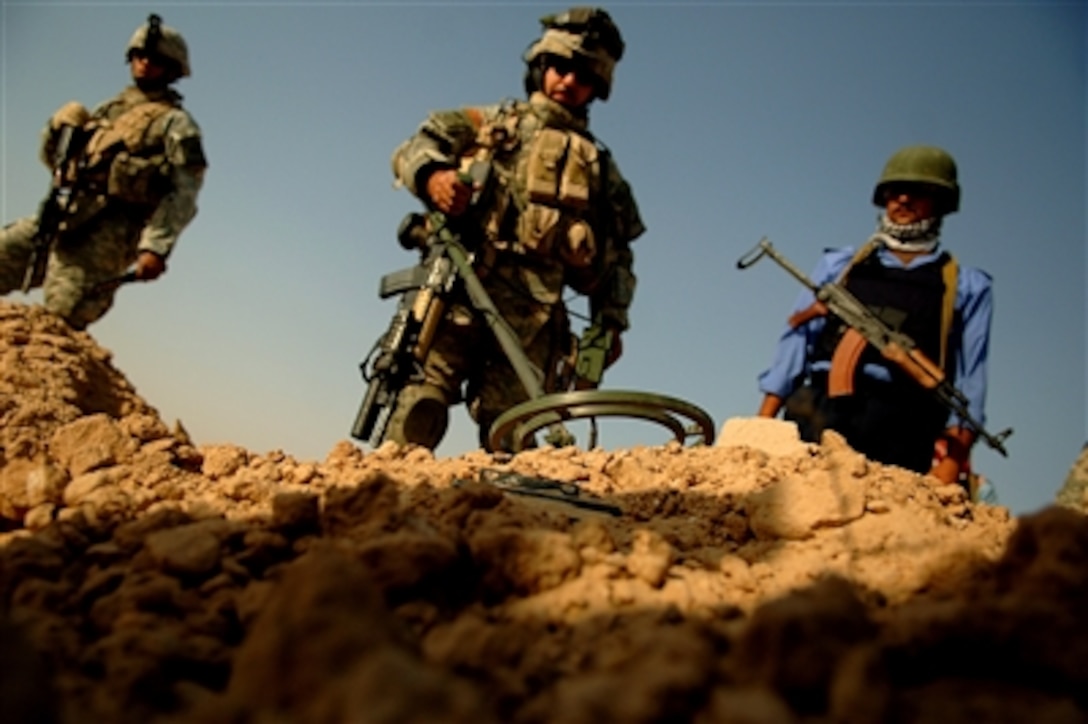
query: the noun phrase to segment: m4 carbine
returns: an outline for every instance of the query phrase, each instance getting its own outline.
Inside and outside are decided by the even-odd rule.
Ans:
[[[63,125],[58,132],[57,144],[52,159],[52,175],[49,193],[40,206],[37,229],[32,241],[32,251],[27,263],[21,288],[24,294],[28,292],[35,280],[41,277],[45,270],[49,255],[49,251],[59,232],[61,224],[67,212],[67,203],[74,190],[73,185],[67,183],[70,161],[78,151],[83,139],[82,130],[70,125]]]
[[[378,294],[383,299],[401,293],[399,304],[388,328],[360,366],[367,390],[351,430],[352,437],[376,446],[383,441],[390,413],[394,410],[401,390],[410,382],[422,380],[422,366],[446,308],[446,303],[455,285],[462,285],[473,308],[487,323],[530,398],[544,396],[544,373],[528,360],[515,333],[493,303],[473,269],[472,255],[462,243],[461,235],[443,213],[434,211],[426,214],[412,213],[405,217],[398,231],[398,239],[404,248],[422,250],[423,260],[419,265],[383,276]],[[466,215],[456,222],[471,225],[474,211],[489,191],[491,168],[486,162],[476,162],[462,176],[462,181],[475,189]],[[550,442],[557,445],[572,443],[573,437],[559,424],[551,425]]]
[[[763,238],[754,249],[737,261],[737,268],[746,270],[764,256],[768,256],[814,293],[818,305],[814,313],[807,315],[806,319],[824,311],[837,317],[865,342],[877,349],[885,358],[894,363],[921,386],[932,393],[940,403],[971,427],[986,444],[1002,455],[1007,456],[1003,441],[1013,433],[1009,428],[995,435],[988,432],[968,411],[968,399],[950,383],[941,367],[928,358],[908,335],[890,328],[884,321],[840,284],[833,282],[817,285],[773,247],[769,240]]]
[[[560,374],[558,389],[567,390],[578,379],[580,390],[549,393],[545,391],[546,374],[527,357],[517,335],[495,305],[474,270],[473,257],[457,230],[465,217],[459,217],[454,228],[442,212],[409,214],[402,223],[398,236],[403,247],[422,250],[423,260],[418,266],[383,276],[379,292],[383,299],[398,293],[402,295],[390,325],[360,366],[368,388],[351,430],[351,436],[376,447],[384,440],[390,414],[395,408],[401,391],[407,384],[423,380],[422,367],[452,292],[463,293],[470,307],[488,326],[526,393],[527,401],[511,407],[490,426],[487,443],[495,450],[507,445],[516,452],[529,445],[538,430],[548,428],[543,442],[558,447],[576,443],[563,421],[606,416],[636,417],[666,426],[680,443],[697,435],[705,443],[713,439],[715,427],[712,419],[701,409],[682,400],[651,393],[595,390],[613,341],[611,332],[595,324],[585,332],[568,378]],[[467,211],[467,227],[472,229],[479,199],[486,197],[490,170],[485,162],[476,162],[461,179],[477,189]],[[590,447],[595,447],[595,431]]]
[[[402,295],[389,327],[360,366],[364,380],[369,384],[351,431],[351,436],[377,446],[383,438],[389,413],[394,409],[401,390],[412,380],[421,378],[421,368],[445,309],[445,301],[458,276],[447,252],[447,244],[453,237],[440,213],[431,214],[430,238],[423,242],[424,257],[419,265],[386,275],[381,279],[379,295],[382,300],[396,294]],[[401,244],[408,247],[413,237],[427,231],[428,218],[421,214],[409,214],[402,222],[398,234]]]

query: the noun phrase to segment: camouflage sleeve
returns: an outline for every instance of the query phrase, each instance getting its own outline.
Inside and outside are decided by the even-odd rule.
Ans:
[[[603,282],[590,297],[590,308],[594,320],[623,331],[629,328],[628,311],[634,296],[637,280],[633,270],[634,256],[628,244],[619,244],[611,253],[612,259]]]
[[[197,213],[197,197],[202,185],[207,163],[203,150],[200,130],[193,118],[184,110],[178,109],[167,114],[165,134],[165,153],[170,167],[171,189],[154,210],[142,232],[138,247],[139,251],[151,251],[166,257],[170,254],[182,231]]]
[[[481,125],[498,113],[499,105],[432,112],[420,126],[416,133],[397,147],[392,155],[392,169],[397,184],[405,186],[417,197],[426,200],[419,187],[425,177],[437,167],[454,168],[459,167],[459,159],[475,142],[477,132]]]
[[[593,317],[625,331],[629,326],[628,311],[633,299],[637,280],[633,270],[634,255],[629,245],[646,231],[631,189],[614,162],[610,160],[606,180],[607,200],[606,211],[610,212],[608,241],[605,252],[603,281],[590,296],[590,304]]]

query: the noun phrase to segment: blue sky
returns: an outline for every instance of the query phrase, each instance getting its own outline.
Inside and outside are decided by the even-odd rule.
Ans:
[[[770,261],[740,273],[734,262],[765,234],[802,269],[811,269],[824,247],[860,244],[875,227],[871,190],[887,157],[902,144],[931,143],[950,149],[960,165],[963,209],[944,223],[943,243],[964,263],[985,268],[996,280],[987,427],[1013,427],[1008,460],[980,445],[973,459],[1014,513],[1033,511],[1051,501],[1086,439],[1086,10],[1080,2],[883,2],[617,3],[607,5],[628,43],[609,102],[593,105],[591,124],[630,181],[649,230],[635,245],[638,286],[623,358],[606,378],[606,387],[670,394],[705,408],[719,428],[729,417],[753,415],[760,401],[755,377],[766,366],[799,286]],[[522,96],[522,52],[539,31],[538,17],[566,6],[533,2],[244,3],[6,2],[0,8],[0,207],[5,222],[36,210],[49,176],[37,160],[37,132],[54,109],[74,98],[90,107],[118,92],[129,81],[122,54],[129,35],[153,11],[184,33],[191,50],[193,74],[177,86],[204,132],[210,166],[198,213],[158,283],[123,288],[114,311],[90,330],[166,422],[180,419],[198,443],[234,442],[258,452],[281,449],[299,458],[320,459],[347,433],[364,389],[357,365],[388,323],[396,302],[377,298],[379,276],[414,263],[393,238],[399,220],[419,206],[407,192],[391,188],[390,152],[431,110]],[[600,442],[607,448],[664,442],[668,433],[646,423],[605,421]],[[438,455],[456,455],[475,447],[475,429],[459,408]]]

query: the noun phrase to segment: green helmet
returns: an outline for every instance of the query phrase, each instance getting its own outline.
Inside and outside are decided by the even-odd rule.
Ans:
[[[957,180],[957,166],[952,156],[941,148],[924,145],[902,147],[889,158],[875,187],[873,195],[873,204],[883,207],[885,189],[892,184],[907,183],[920,184],[932,187],[940,201],[942,215],[959,210],[960,190]]]
[[[161,24],[161,18],[155,14],[148,16],[147,22],[136,29],[127,46],[125,56],[126,62],[130,61],[134,51],[142,51],[159,56],[175,63],[177,67],[179,77],[190,76],[190,69],[187,45],[180,33],[176,30]]]
[[[606,101],[609,96],[615,66],[622,57],[625,46],[618,28],[604,9],[578,5],[558,14],[544,16],[540,21],[544,29],[542,36],[530,45],[522,57],[532,70],[538,58],[549,54],[581,62],[594,77],[597,96]],[[531,83],[527,76],[527,86]]]

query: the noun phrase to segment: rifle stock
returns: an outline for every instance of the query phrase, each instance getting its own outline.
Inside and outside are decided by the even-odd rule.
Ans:
[[[988,432],[968,411],[968,399],[951,384],[941,367],[928,358],[909,336],[892,329],[840,284],[833,282],[817,285],[775,249],[768,239],[762,238],[754,249],[736,262],[739,269],[746,269],[767,255],[814,293],[817,303],[858,333],[887,359],[895,364],[923,388],[930,391],[942,405],[966,423],[990,447],[1005,457],[1009,455],[1002,442],[1013,433],[1009,428],[995,435]],[[791,324],[800,318],[802,323],[818,313],[791,318]]]

